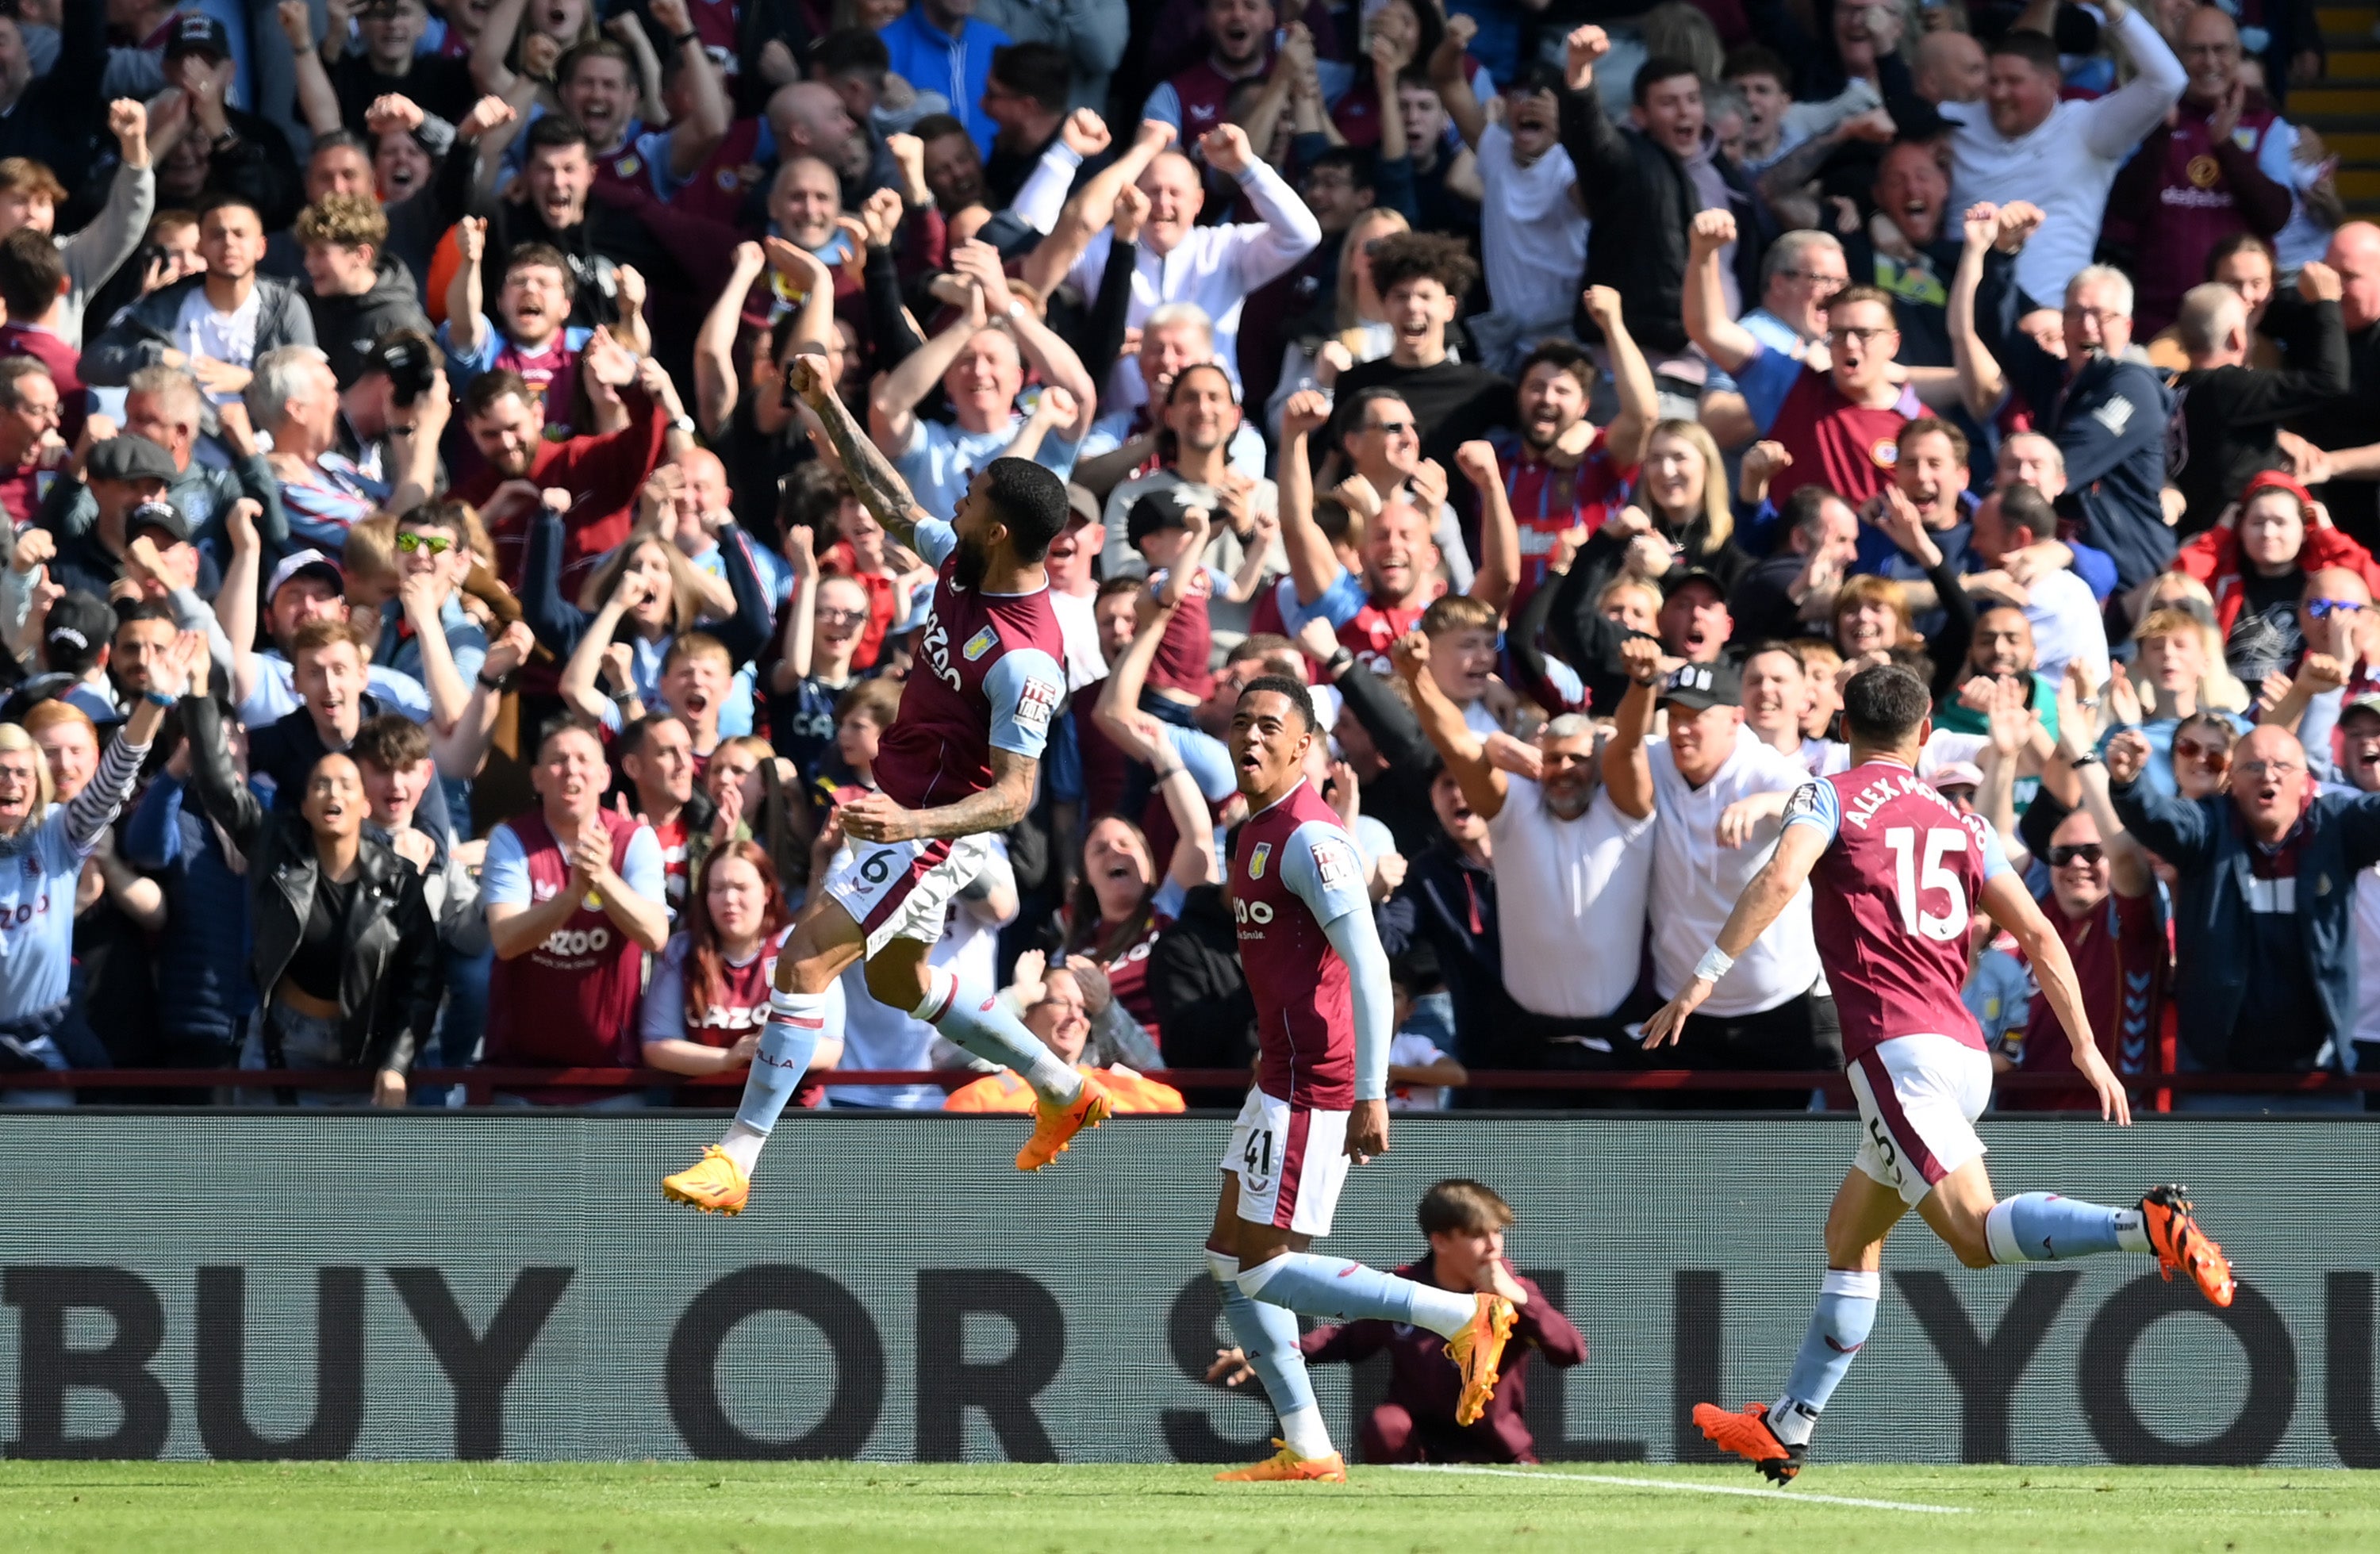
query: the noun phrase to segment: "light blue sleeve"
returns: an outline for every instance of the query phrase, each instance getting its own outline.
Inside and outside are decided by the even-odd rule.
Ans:
[[[649,165],[651,186],[657,197],[665,201],[670,200],[686,186],[687,180],[677,177],[671,167],[674,129],[649,131],[638,137],[635,143],[638,151]]]
[[[1236,791],[1237,783],[1228,747],[1220,740],[1200,730],[1160,722],[1158,726],[1209,804],[1220,805]]]
[[[457,350],[453,340],[450,323],[442,322],[435,335],[457,386],[492,369],[497,354],[502,347],[502,337],[495,324],[484,313],[479,320],[479,347],[468,355]]]
[[[1354,911],[1369,916],[1369,902],[1365,879],[1365,870],[1354,842],[1343,829],[1334,823],[1309,820],[1293,833],[1281,864],[1282,884],[1306,904],[1318,922],[1326,926],[1338,917]]]
[[[368,672],[368,686],[373,696],[415,722],[423,723],[431,720],[431,709],[428,691],[417,678],[380,665],[372,665]]]
[[[990,744],[995,748],[1038,759],[1046,743],[1051,720],[1064,701],[1066,680],[1061,666],[1047,653],[1034,649],[1020,649],[1006,652],[986,675],[983,684],[991,712]]]
[[[657,836],[649,826],[640,825],[632,836],[623,861],[622,877],[630,889],[649,902],[658,904],[665,900],[665,868]]]
[[[490,834],[484,856],[480,892],[483,903],[490,904],[503,904],[526,907],[533,904],[525,851],[518,835],[508,823],[499,823]]]
[[[1172,126],[1179,132],[1181,126],[1181,103],[1178,91],[1170,80],[1161,83],[1150,91],[1139,116],[1143,120],[1156,120]]]
[[[1155,913],[1169,917],[1178,917],[1186,899],[1187,888],[1169,873],[1152,894],[1151,906]]]
[[[1334,580],[1310,606],[1296,601],[1293,588],[1283,597],[1286,602],[1282,612],[1287,634],[1294,637],[1306,622],[1317,617],[1327,619],[1335,630],[1343,627],[1360,613],[1366,601],[1366,592],[1361,579],[1342,568]]]
[[[638,1035],[640,1042],[679,1038],[686,1037],[684,1011],[684,965],[691,942],[684,932],[671,938],[655,965],[638,1009]]]
[[[915,525],[912,548],[929,565],[939,568],[954,550],[957,542],[954,528],[948,521],[928,518]]]
[[[1831,783],[1813,779],[1798,789],[1788,802],[1781,828],[1802,825],[1818,828],[1830,845],[1839,834],[1841,820],[1839,796]]]
[[[1756,343],[1756,351],[1741,365],[1733,376],[1759,432],[1765,436],[1770,430],[1788,395],[1803,370],[1803,365],[1788,355]]]
[[[1977,837],[1984,862],[1984,877],[1986,884],[2003,875],[2013,872],[1996,827],[1985,821],[1978,816],[1964,816],[1970,831]]]
[[[1352,840],[1338,825],[1317,821],[1302,824],[1293,835],[1281,859],[1281,882],[1311,909],[1332,946],[1349,970],[1356,1049],[1354,1096],[1359,1101],[1385,1099],[1389,1051],[1393,1038],[1393,1002],[1387,955],[1379,941],[1365,885],[1364,870]]]

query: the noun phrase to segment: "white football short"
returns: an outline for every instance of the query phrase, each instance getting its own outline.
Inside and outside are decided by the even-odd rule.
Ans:
[[[1233,1126],[1220,1167],[1237,1178],[1237,1214],[1241,1220],[1317,1237],[1327,1235],[1351,1165],[1343,1150],[1350,1112],[1311,1110],[1252,1088]]]
[[[867,955],[872,957],[897,937],[933,944],[942,937],[947,911],[956,895],[978,876],[991,853],[991,837],[986,833],[955,838],[925,838],[895,843],[853,843],[844,861],[831,873],[824,889],[864,930]]]
[[[1994,1074],[1989,1055],[1946,1036],[1922,1033],[1887,1040],[1849,1065],[1847,1075],[1857,1102],[1864,1130],[1855,1159],[1858,1169],[1879,1184],[1895,1189],[1908,1205],[1915,1206],[1948,1174],[1986,1152],[1973,1124],[1990,1101]]]

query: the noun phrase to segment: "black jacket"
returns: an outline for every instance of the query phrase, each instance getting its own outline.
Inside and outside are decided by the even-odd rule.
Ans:
[[[375,1071],[409,1069],[436,1016],[439,1001],[438,938],[418,871],[384,845],[367,837],[359,843],[358,879],[346,922],[340,985],[343,1054],[349,1063]],[[310,826],[295,809],[268,811],[237,775],[229,759],[220,702],[204,696],[185,698],[180,707],[192,757],[190,781],[205,808],[247,858],[253,940],[250,965],[258,987],[269,1000],[295,954],[311,908],[319,865]]]
[[[1680,353],[1690,346],[1682,323],[1682,289],[1687,262],[1689,225],[1701,201],[1683,164],[1673,153],[1639,132],[1612,125],[1595,92],[1562,92],[1560,140],[1574,164],[1579,188],[1593,220],[1583,286],[1609,285],[1621,295],[1626,329],[1649,356]],[[1739,235],[1733,261],[1741,296],[1759,297],[1761,261],[1770,237],[1771,218],[1741,169],[1716,152],[1716,166],[1729,188]],[[1582,339],[1596,341],[1602,337],[1580,302],[1572,324]]]
[[[2178,537],[2164,522],[2160,493],[2166,481],[2172,399],[2152,368],[2141,362],[2098,355],[2069,379],[2067,360],[2051,356],[2016,327],[2023,302],[2010,256],[1995,250],[1987,257],[1974,308],[1977,336],[2001,365],[2008,381],[2063,453],[2069,485],[2056,504],[2060,515],[2079,522],[2082,540],[2114,557],[2123,589],[2145,583],[2172,565]]]
[[[1178,917],[1160,934],[1149,958],[1147,985],[1160,1014],[1160,1042],[1168,1068],[1234,1069],[1252,1064],[1256,1052],[1256,1009],[1238,954],[1237,931],[1221,885],[1202,885],[1188,892]],[[1236,1105],[1240,1092],[1191,1092],[1187,1096],[1193,1105]]]
[[[402,261],[385,254],[379,259],[373,287],[360,297],[306,295],[317,344],[325,353],[342,390],[355,382],[376,338],[396,329],[412,329],[427,335],[432,329],[421,308],[414,278]]]

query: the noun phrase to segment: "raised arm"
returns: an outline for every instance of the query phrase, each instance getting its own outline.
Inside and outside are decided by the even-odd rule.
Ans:
[[[475,359],[483,348],[484,301],[481,262],[485,250],[488,218],[466,215],[456,223],[454,230],[459,264],[447,284],[445,329],[451,355],[466,360]]]
[[[820,577],[812,528],[805,525],[789,525],[785,531],[783,553],[793,577],[793,587],[785,607],[786,618],[778,662],[771,667],[769,687],[773,696],[790,696],[811,671],[814,648],[814,617]]]
[[[670,32],[679,63],[679,79],[688,103],[688,115],[673,129],[669,138],[671,174],[680,180],[691,177],[723,140],[730,127],[730,106],[722,76],[691,22],[686,0],[650,0],[650,10],[656,23]],[[633,20],[633,13],[622,12],[622,19]]]
[[[1472,441],[1460,445],[1454,455],[1457,469],[1470,480],[1479,499],[1481,518],[1479,566],[1467,591],[1470,597],[1492,606],[1501,617],[1515,592],[1520,566],[1519,542],[1516,523],[1510,505],[1495,447],[1486,441]]]
[[[1067,202],[1055,229],[1028,255],[1022,268],[1022,277],[1045,297],[1082,257],[1092,239],[1110,223],[1119,191],[1126,185],[1135,184],[1154,158],[1172,145],[1177,132],[1172,125],[1158,120],[1142,120],[1133,142],[1108,166],[1087,179]]]
[[[1964,243],[1948,299],[1947,317],[1954,367],[1965,409],[1979,421],[1989,421],[2008,395],[2009,386],[1996,358],[1976,332],[1976,299],[1986,259],[1998,234],[1998,208],[1985,201],[1970,207],[1964,216]]]
[[[2189,79],[2183,67],[2153,24],[2120,0],[2100,0],[2107,31],[2113,31],[2137,74],[2113,92],[2083,105],[2080,139],[2094,155],[2111,160],[2128,156],[2175,105]]]
[[[258,504],[245,499],[235,504],[226,515],[225,528],[230,546],[230,560],[224,572],[212,607],[218,625],[233,650],[229,675],[234,705],[241,704],[251,695],[259,670],[254,644],[257,633],[263,545],[256,525]]]
[[[816,435],[822,435],[839,458],[860,501],[899,544],[915,549],[917,525],[930,518],[878,446],[864,434],[824,377],[824,357],[804,353],[789,364],[789,384],[820,423]]]
[[[876,382],[869,395],[869,431],[875,444],[887,457],[897,457],[908,443],[916,424],[915,410],[948,370],[970,338],[985,326],[989,303],[980,287],[969,287],[967,309],[951,324]]]
[[[1283,546],[1298,603],[1310,607],[1343,571],[1330,542],[1314,520],[1313,480],[1307,444],[1312,433],[1329,422],[1332,402],[1318,391],[1305,390],[1293,395],[1284,407],[1281,423],[1282,446],[1279,465],[1278,497]]]
[[[469,56],[469,70],[480,91],[508,97],[520,79],[505,63],[525,15],[528,0],[492,0]]]
[[[1155,590],[1144,587],[1135,599],[1136,620],[1134,637],[1103,683],[1093,710],[1094,721],[1110,740],[1121,743],[1131,735],[1125,722],[1126,715],[1137,710],[1148,674],[1179,601],[1163,600]]]
[[[277,20],[293,54],[296,82],[296,106],[309,131],[318,138],[340,129],[342,117],[334,88],[312,36],[310,11],[305,0],[281,0],[276,8]]]
[[[1446,18],[1444,37],[1427,63],[1430,80],[1465,143],[1475,151],[1489,119],[1473,90],[1465,68],[1467,45],[1476,34],[1476,22],[1472,17],[1459,13]],[[1382,93],[1382,120],[1399,116],[1392,93]]]
[[[1468,806],[1485,820],[1492,820],[1501,810],[1509,795],[1506,775],[1489,764],[1479,738],[1465,724],[1462,711],[1445,695],[1428,671],[1430,642],[1417,630],[1400,638],[1391,649],[1393,665],[1409,688],[1422,729],[1457,783]]]
[[[1631,469],[1641,464],[1660,415],[1656,377],[1643,352],[1624,324],[1622,297],[1615,288],[1598,285],[1586,288],[1583,297],[1589,316],[1603,332],[1618,396],[1618,412],[1603,431],[1608,454],[1614,466]]]
[[[742,393],[742,383],[734,365],[733,353],[741,317],[742,304],[751,285],[768,264],[760,244],[749,241],[738,244],[729,279],[703,320],[696,337],[692,360],[696,396],[695,413],[706,435],[715,438],[726,433]]]
[[[1690,226],[1690,249],[1683,293],[1683,325],[1690,339],[1724,370],[1734,374],[1761,348],[1755,337],[1727,315],[1719,261],[1720,250],[1738,240],[1734,216],[1726,210],[1713,209],[1696,212]]]
[[[1010,291],[997,249],[978,240],[971,240],[952,252],[952,272],[976,284],[987,316],[1006,318],[1026,363],[1038,370],[1044,383],[1065,390],[1074,399],[1076,412],[1071,424],[1052,428],[1064,442],[1078,443],[1087,434],[1097,408],[1098,388],[1074,349],[1050,329],[1030,306],[1023,303]]]
[[[1661,643],[1652,637],[1633,637],[1621,643],[1618,655],[1630,685],[1618,710],[1614,734],[1603,754],[1603,780],[1616,807],[1631,819],[1643,819],[1654,814],[1655,793],[1645,745],[1658,712],[1658,688],[1662,677]]]

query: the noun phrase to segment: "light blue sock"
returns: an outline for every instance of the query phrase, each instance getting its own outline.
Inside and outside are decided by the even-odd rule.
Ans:
[[[1880,1273],[1874,1271],[1828,1270],[1824,1277],[1821,1293],[1791,1372],[1785,1392],[1769,1413],[1767,1421],[1773,1432],[1788,1446],[1806,1443],[1819,1415],[1871,1332],[1880,1296]]]
[[[770,1133],[807,1072],[829,1021],[829,995],[774,991],[771,995],[768,1017],[735,1120],[741,1128],[764,1137]]]
[[[1471,1322],[1477,1305],[1474,1296],[1424,1285],[1355,1262],[1288,1252],[1239,1273],[1238,1285],[1250,1297],[1293,1311],[1342,1320],[1374,1318],[1422,1327],[1451,1338]]]
[[[1283,1426],[1285,1440],[1303,1456],[1317,1457],[1330,1454],[1328,1432],[1323,1427],[1301,1348],[1297,1317],[1286,1308],[1253,1300],[1238,1287],[1236,1259],[1209,1250],[1207,1256],[1210,1271],[1221,1288],[1225,1318],[1251,1369],[1255,1372]]]
[[[936,1026],[950,1041],[971,1054],[1019,1074],[1044,1101],[1068,1103],[1082,1092],[1083,1079],[999,1002],[996,994],[965,987],[944,967],[929,967],[927,995],[913,1012],[914,1016]]]
[[[1986,1218],[1986,1240],[1996,1263],[2015,1264],[2066,1259],[2118,1251],[2145,1253],[2152,1250],[2138,1208],[2115,1208],[2045,1193],[2024,1193],[1996,1204]]]

